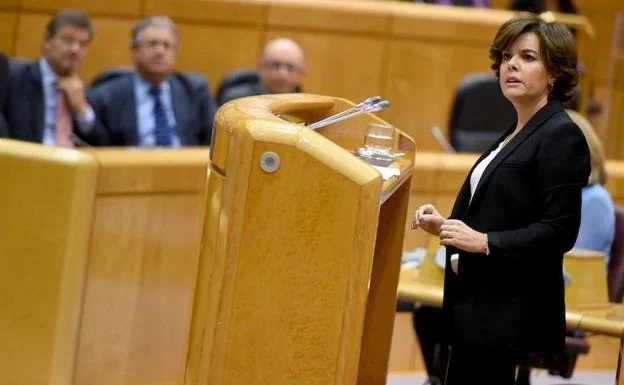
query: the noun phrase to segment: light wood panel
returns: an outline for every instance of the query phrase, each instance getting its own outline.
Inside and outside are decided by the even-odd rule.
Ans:
[[[388,113],[391,122],[416,139],[418,147],[424,149],[440,148],[429,129],[436,124],[447,135],[451,109],[455,89],[465,75],[474,72],[490,72],[487,48],[458,45],[443,45],[421,41],[393,41],[390,46],[390,53],[386,78],[386,87],[383,93],[393,104]]]
[[[86,81],[91,81],[98,74],[102,71],[114,67],[131,65],[130,52],[130,36],[134,21],[120,18],[116,19],[110,18],[94,18],[95,30],[95,37],[90,46],[81,68],[80,73],[81,77]]]
[[[212,0],[190,1],[154,0],[145,0],[144,15],[167,15],[173,18],[183,21],[192,20],[207,23],[215,22],[233,24],[249,24],[257,26],[264,24],[265,20],[265,16],[269,1],[256,0],[252,1],[216,1]]]
[[[71,384],[75,366],[85,274],[90,236],[89,225],[92,219],[96,181],[96,163],[93,157],[73,151],[57,149],[18,141],[0,140],[0,172],[3,176],[4,187],[0,191],[0,291],[2,295],[0,302],[0,383],[29,385],[52,384]]]
[[[5,54],[10,55],[13,49],[15,33],[14,34],[17,24],[17,19],[18,17],[16,12],[6,12],[2,11],[0,14],[0,52]]]
[[[19,0],[0,0],[0,9],[9,10],[17,10],[19,5]]]
[[[16,41],[13,53],[13,56],[24,59],[37,59],[40,55],[42,42],[45,35],[45,28],[51,15],[45,14],[20,13],[19,18],[16,35]]]
[[[136,17],[140,15],[140,10],[141,0],[52,0],[21,0],[21,6],[23,10],[42,12],[40,11],[51,12],[69,8],[83,10],[91,14],[117,15],[121,16]]]
[[[304,32],[297,32],[277,30],[270,30],[267,34],[267,40],[283,36],[292,38],[301,44],[306,53],[307,67],[307,75],[303,85],[306,92],[335,96],[352,100],[358,102],[369,96],[378,94],[384,54],[383,49],[383,40],[375,38],[337,35],[332,33]]]
[[[253,28],[235,28],[223,26],[204,26],[188,24],[179,24],[179,32],[181,45],[177,60],[177,69],[200,72],[210,79],[211,88],[215,91],[225,74],[237,68],[255,68],[260,50],[261,30]]]
[[[90,385],[181,384],[183,375],[194,293],[201,225],[202,193],[98,196],[96,205],[85,295],[85,301],[77,363],[76,384]]]
[[[295,2],[287,0],[275,0],[270,3],[267,20],[269,28],[276,28],[328,30],[371,35],[380,35],[389,29],[390,14],[386,12],[387,4],[355,2],[349,3],[343,3],[325,0],[316,0],[312,2]],[[400,6],[400,4],[392,4],[392,6]]]
[[[513,17],[513,13],[508,11],[493,10],[485,11],[481,9],[461,7],[442,7],[423,4],[413,4],[399,13],[399,8],[393,8],[395,15],[392,26],[392,32],[394,36],[415,38],[427,41],[438,40],[441,45],[451,42],[483,46],[488,47],[500,26],[507,20]]]

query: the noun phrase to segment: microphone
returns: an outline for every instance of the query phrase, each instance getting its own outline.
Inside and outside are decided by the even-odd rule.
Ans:
[[[381,102],[381,96],[371,96],[366,99],[362,102],[346,110],[318,121],[309,125],[308,128],[314,129],[322,127],[328,124],[332,121],[343,117],[358,111],[368,108]]]
[[[377,112],[390,106],[390,102],[386,100],[378,100],[372,104],[368,104],[360,103],[364,106],[361,108],[357,108],[357,106],[348,110],[315,123],[307,127],[312,129],[316,129],[348,119],[358,116],[365,113]],[[346,113],[348,111],[352,111],[355,110],[354,112]]]
[[[440,127],[434,126],[431,128],[431,132],[434,137],[439,144],[449,153],[455,153],[456,151],[452,146],[446,139],[439,128]]]

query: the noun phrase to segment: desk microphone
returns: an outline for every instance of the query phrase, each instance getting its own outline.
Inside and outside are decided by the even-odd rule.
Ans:
[[[455,153],[456,151],[453,147],[446,139],[439,128],[440,127],[434,126],[431,128],[431,132],[434,137],[439,144],[449,153]]]

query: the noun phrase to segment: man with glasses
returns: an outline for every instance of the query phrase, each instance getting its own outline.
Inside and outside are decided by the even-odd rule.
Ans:
[[[305,76],[305,59],[303,49],[294,41],[287,38],[278,38],[267,42],[258,60],[257,71],[246,71],[242,70],[234,71],[225,78],[220,87],[217,98],[220,105],[234,99],[246,96],[268,94],[291,93],[301,92],[301,84]]]
[[[88,95],[97,118],[98,125],[107,135],[106,141],[93,143],[97,145],[156,147],[172,147],[206,145],[210,144],[214,115],[216,108],[206,80],[203,76],[173,71],[179,44],[177,27],[169,17],[148,17],[138,22],[133,29],[131,37],[131,55],[134,66],[134,70],[107,80],[95,86]]]
[[[84,84],[77,74],[93,36],[93,26],[88,15],[79,11],[65,10],[56,14],[50,21],[47,26],[41,49],[42,54],[41,58],[33,62],[14,60],[10,61],[6,100],[2,109],[9,127],[9,136],[15,139],[41,143],[46,145],[72,148],[77,143],[97,140],[99,133],[94,127],[94,113],[87,101]]]

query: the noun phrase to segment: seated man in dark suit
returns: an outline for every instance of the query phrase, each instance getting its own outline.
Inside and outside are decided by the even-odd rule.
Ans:
[[[40,143],[53,146],[73,147],[77,136],[88,142],[94,140],[98,133],[94,128],[94,114],[86,99],[84,84],[78,76],[77,72],[85,56],[93,35],[93,27],[88,15],[82,12],[69,10],[57,13],[48,24],[42,47],[42,57],[35,62],[11,61],[9,67],[10,71],[6,101],[2,109],[3,114],[7,121],[11,138]]]
[[[172,20],[167,17],[149,17],[138,22],[133,29],[131,37],[132,58],[135,70],[102,83],[94,87],[89,94],[89,99],[97,117],[98,125],[107,135],[106,140],[92,144],[97,145],[157,147],[172,147],[206,145],[210,144],[214,116],[216,108],[205,78],[198,75],[191,75],[174,72],[174,65],[178,47],[178,35],[176,26]]]
[[[293,40],[286,38],[279,38],[271,41],[266,44],[258,61],[257,73],[253,71],[235,71],[226,77],[219,88],[217,97],[219,105],[240,97],[267,94],[290,93],[301,92],[301,84],[305,75],[305,60],[302,48]]]

